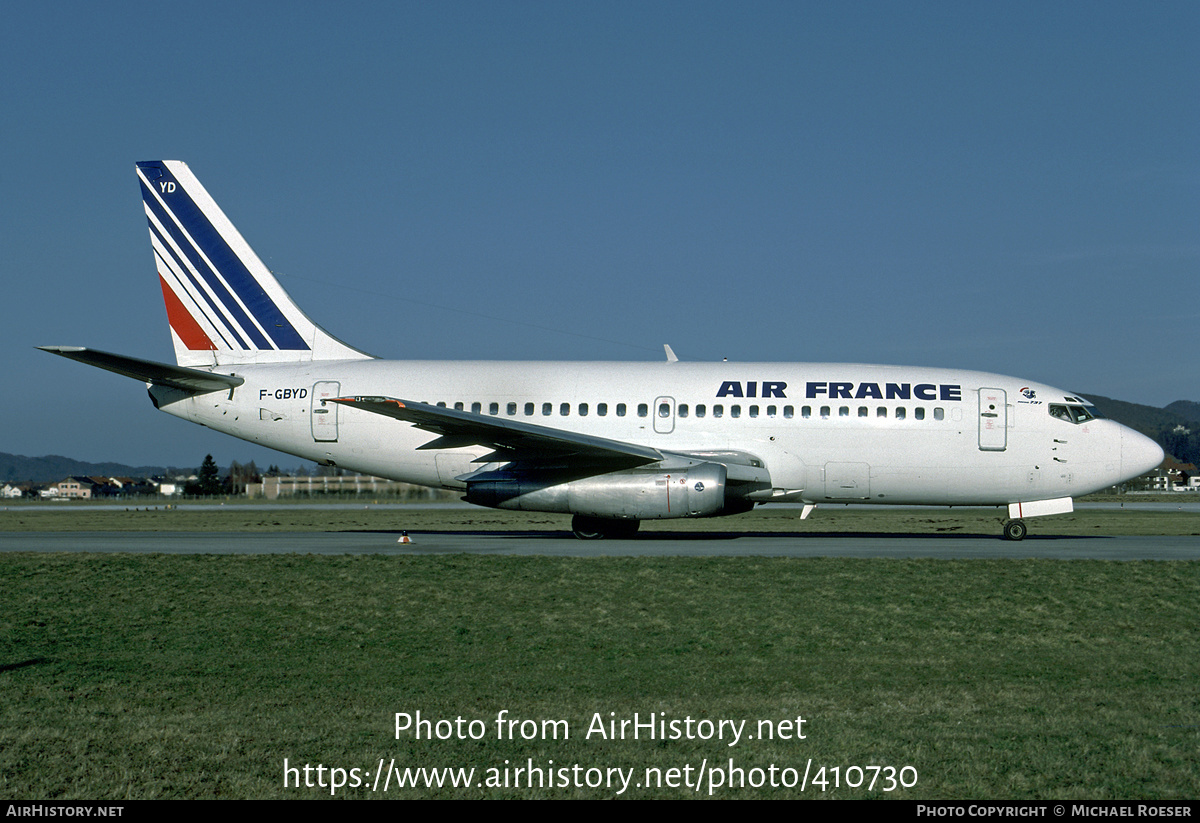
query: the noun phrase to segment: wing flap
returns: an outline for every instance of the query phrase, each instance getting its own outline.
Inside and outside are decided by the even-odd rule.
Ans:
[[[423,449],[455,448],[468,445],[482,445],[495,449],[487,461],[542,461],[567,458],[638,465],[663,460],[663,453],[654,448],[497,417],[493,417],[387,397],[357,396],[330,399],[331,402],[404,421],[441,437],[419,447]]]

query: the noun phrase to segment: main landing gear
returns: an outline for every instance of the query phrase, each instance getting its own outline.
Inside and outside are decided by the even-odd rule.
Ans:
[[[625,539],[633,537],[638,530],[641,521],[635,520],[618,520],[575,515],[572,520],[572,530],[577,538],[586,540],[603,539]]]
[[[1023,520],[1019,519],[1005,521],[1003,529],[1005,539],[1016,541],[1022,540],[1027,535],[1027,527]]]

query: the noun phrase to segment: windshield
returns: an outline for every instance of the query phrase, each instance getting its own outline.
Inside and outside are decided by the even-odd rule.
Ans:
[[[1074,424],[1080,424],[1090,420],[1103,418],[1095,407],[1071,404],[1050,404],[1048,408],[1051,416]]]

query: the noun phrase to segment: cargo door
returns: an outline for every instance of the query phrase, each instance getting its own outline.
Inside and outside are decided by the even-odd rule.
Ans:
[[[839,463],[831,462],[825,464],[825,496],[829,499],[853,500],[870,498],[870,465],[866,463]]]
[[[481,464],[474,462],[478,455],[474,453],[446,452],[438,452],[435,456],[435,465],[442,488],[461,489],[466,489],[468,484],[455,478],[475,472],[481,468]]]

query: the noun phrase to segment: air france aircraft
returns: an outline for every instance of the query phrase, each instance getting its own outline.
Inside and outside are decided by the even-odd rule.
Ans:
[[[52,346],[44,350],[144,381],[155,408],[225,433],[326,465],[463,493],[465,501],[487,507],[573,514],[573,531],[581,538],[629,536],[643,520],[731,515],[768,503],[803,503],[802,518],[824,502],[1008,507],[1003,533],[1010,540],[1026,536],[1025,518],[1071,512],[1074,498],[1127,480],[1155,468],[1165,456],[1157,443],[1101,415],[1086,399],[1047,385],[989,373],[948,369],[829,363],[695,363],[678,361],[668,345],[664,362],[617,362],[393,361],[375,358],[333,337],[301,311],[182,161],[138,162],[137,172],[176,357],[174,365],[76,347]]]

